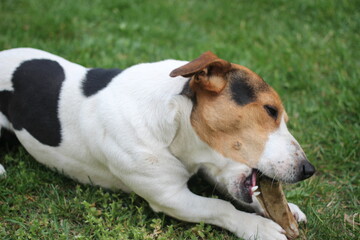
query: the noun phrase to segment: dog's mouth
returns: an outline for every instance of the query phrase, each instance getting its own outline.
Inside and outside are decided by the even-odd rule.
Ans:
[[[259,170],[255,169],[253,169],[250,175],[247,177],[245,179],[242,183],[240,187],[241,195],[242,196],[242,200],[248,203],[252,203],[252,197],[255,196],[255,197],[259,195],[261,193],[258,191],[258,187],[257,182],[258,176],[263,175]]]

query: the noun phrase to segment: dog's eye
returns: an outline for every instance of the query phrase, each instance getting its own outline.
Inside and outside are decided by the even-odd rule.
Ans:
[[[269,115],[270,116],[276,120],[278,116],[278,110],[276,109],[277,108],[269,105],[264,105],[265,110],[266,110]]]

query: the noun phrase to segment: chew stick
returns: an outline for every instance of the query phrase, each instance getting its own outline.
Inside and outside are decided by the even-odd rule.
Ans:
[[[258,184],[261,194],[257,196],[258,199],[264,208],[266,213],[269,217],[271,219],[277,223],[286,231],[286,235],[288,239],[293,239],[299,236],[298,225],[293,215],[290,210],[286,199],[280,182],[271,179],[263,176],[259,176],[258,179]]]

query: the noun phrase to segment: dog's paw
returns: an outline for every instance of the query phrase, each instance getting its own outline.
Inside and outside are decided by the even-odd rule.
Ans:
[[[240,237],[242,237],[247,240],[287,240],[286,236],[285,235],[285,230],[281,229],[283,228],[273,221],[266,218],[260,217],[253,214],[251,218],[246,220],[246,230],[246,234],[242,236],[240,234]]]
[[[3,178],[7,177],[6,176],[6,172],[3,166],[0,164],[0,179]]]
[[[298,206],[292,203],[288,203],[288,205],[293,215],[297,222],[302,222],[306,223],[307,221],[306,215],[302,212]]]

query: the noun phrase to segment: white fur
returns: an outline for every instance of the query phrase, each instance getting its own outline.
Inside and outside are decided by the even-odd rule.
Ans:
[[[306,223],[307,221],[306,215],[302,212],[298,206],[292,203],[288,203],[288,205],[291,211],[295,218],[298,222],[302,222]]]
[[[192,107],[191,101],[186,97],[179,95],[187,79],[182,77],[170,78],[168,73],[187,62],[171,60],[136,65],[127,69],[110,82],[108,86],[91,97],[85,97],[81,91],[81,81],[85,78],[86,68],[46,52],[33,49],[15,49],[0,52],[0,90],[12,90],[11,77],[17,66],[26,59],[43,58],[55,60],[64,68],[66,79],[62,86],[58,111],[62,129],[62,141],[59,147],[50,147],[39,142],[24,129],[15,133],[26,150],[38,161],[83,183],[89,183],[112,189],[121,189],[128,192],[133,191],[148,201],[151,207],[156,211],[161,211],[179,219],[192,222],[205,222],[225,228],[246,239],[287,240],[281,227],[269,219],[236,210],[229,202],[223,200],[200,197],[189,191],[187,184],[189,177],[201,168],[208,172],[216,183],[223,186],[236,198],[236,183],[251,173],[251,169],[244,165],[223,157],[198,138],[189,121]],[[269,138],[264,155],[262,164],[269,164],[270,159],[274,157],[270,151],[278,144],[285,144],[289,137],[282,122],[280,129]],[[8,121],[4,115],[0,115],[0,125],[9,128]]]
[[[305,158],[303,151],[298,143],[288,130],[283,116],[282,115],[280,125],[278,129],[274,132],[270,134],[266,143],[264,151],[262,155],[258,164],[258,169],[260,169],[265,175],[288,182],[294,182],[296,178],[299,171],[299,166]]]

